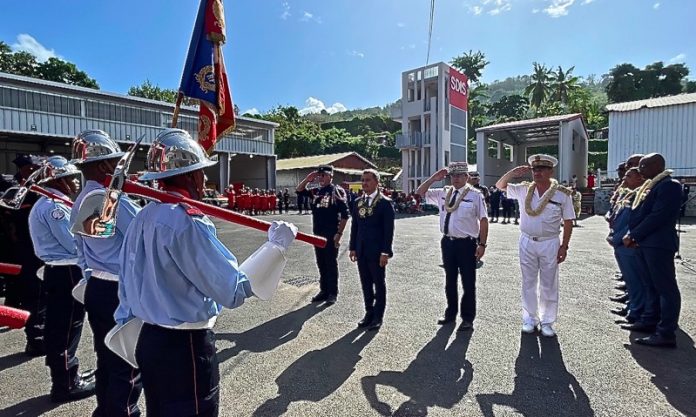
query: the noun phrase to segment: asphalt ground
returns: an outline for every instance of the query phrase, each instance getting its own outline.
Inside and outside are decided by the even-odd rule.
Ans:
[[[274,298],[266,303],[251,298],[239,309],[224,311],[215,328],[221,375],[221,416],[516,416],[696,416],[696,352],[692,338],[696,333],[696,274],[683,265],[676,266],[683,300],[677,349],[658,349],[630,344],[633,336],[617,326],[608,310],[616,305],[606,298],[614,294],[612,277],[617,268],[605,240],[606,224],[600,216],[584,219],[574,231],[568,259],[561,267],[558,338],[521,334],[520,279],[517,250],[518,228],[513,225],[492,224],[485,264],[478,272],[478,315],[473,332],[457,332],[454,326],[437,327],[436,320],[443,312],[445,302],[436,216],[397,218],[394,257],[387,268],[388,296],[385,323],[379,332],[361,332],[355,327],[362,314],[362,298],[356,266],[347,259],[347,233],[339,256],[340,292],[336,306],[311,305],[309,299],[318,291],[317,274],[312,247],[298,242],[290,248],[283,282]],[[25,358],[23,331],[1,329],[0,334],[0,416],[89,416],[94,407],[94,398],[58,406],[49,402],[50,382],[43,358]],[[266,239],[262,233],[220,223],[219,236],[242,260]],[[683,226],[681,255],[696,267],[696,225]],[[95,366],[89,327],[85,325],[79,355],[83,369]],[[304,231],[311,231],[311,216],[291,214],[284,218],[297,224]]]

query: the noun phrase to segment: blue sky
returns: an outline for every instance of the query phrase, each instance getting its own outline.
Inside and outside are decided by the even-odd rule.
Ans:
[[[307,111],[325,108],[330,111],[383,105],[400,97],[400,72],[426,64],[429,0],[225,0],[228,43],[223,47],[234,99],[242,110],[255,109],[264,112],[277,105],[293,105]],[[696,0],[436,0],[430,62],[446,61],[468,49],[484,51],[490,63],[484,73],[484,82],[531,72],[533,60],[565,68],[575,64],[577,75],[602,74],[618,63],[629,62],[641,67],[654,61],[683,62],[690,66],[696,80]],[[163,87],[177,89],[199,0],[120,0],[116,1],[50,0],[28,2],[3,0],[0,18],[0,39],[18,49],[28,49],[43,57],[54,55],[73,62],[97,80],[104,91],[123,93],[146,78]]]

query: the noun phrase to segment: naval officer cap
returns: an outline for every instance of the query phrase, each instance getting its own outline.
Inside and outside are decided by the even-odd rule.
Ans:
[[[317,167],[316,171],[319,173],[326,173],[332,175],[333,173],[333,166],[329,165],[321,165]]]
[[[450,162],[448,166],[448,174],[451,175],[468,175],[468,166],[467,162]]]
[[[536,154],[528,157],[528,162],[532,168],[537,167],[546,167],[553,168],[558,164],[558,160],[554,157],[549,155],[543,154]]]

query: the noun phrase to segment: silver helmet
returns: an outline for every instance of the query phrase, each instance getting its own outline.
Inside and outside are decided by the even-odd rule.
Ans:
[[[54,156],[49,158],[48,158],[40,169],[40,173],[36,184],[44,184],[50,181],[61,178],[79,175],[82,173],[71,163],[65,158],[61,156]]]
[[[71,162],[74,164],[83,164],[102,160],[120,158],[126,153],[122,152],[118,144],[103,130],[94,130],[86,130],[77,135],[72,144],[72,158]]]
[[[216,164],[216,162],[209,159],[203,149],[197,142],[193,140],[189,133],[184,130],[178,129],[165,129],[157,135],[148,152],[146,160],[146,171],[139,179],[142,181],[157,180],[190,172],[205,168]]]

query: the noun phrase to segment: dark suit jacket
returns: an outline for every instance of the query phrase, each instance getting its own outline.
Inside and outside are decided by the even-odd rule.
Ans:
[[[394,221],[395,213],[390,199],[382,196],[373,209],[373,214],[364,218],[360,218],[359,213],[359,202],[364,200],[365,197],[358,198],[353,206],[350,242],[349,249],[356,252],[357,257],[372,260],[379,259],[380,255],[383,253],[393,256],[392,247],[394,228]]]
[[[629,223],[629,232],[631,236],[641,247],[654,248],[660,248],[677,251],[677,237],[676,224],[678,219],[681,202],[681,185],[670,176],[668,176],[655,185],[650,191],[640,206],[631,212]]]

